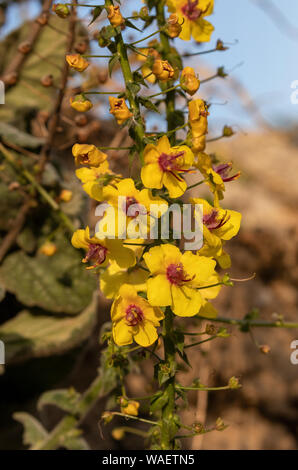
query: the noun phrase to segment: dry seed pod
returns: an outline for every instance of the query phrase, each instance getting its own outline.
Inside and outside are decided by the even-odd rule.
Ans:
[[[84,54],[86,52],[88,45],[85,41],[81,41],[77,43],[76,43],[74,47],[75,51],[80,54]]]
[[[75,117],[75,122],[78,127],[83,127],[88,124],[88,120],[86,116],[86,115],[80,114]]]
[[[47,13],[41,13],[41,14],[36,20],[36,22],[42,26],[45,26],[48,22],[48,17]]]
[[[18,74],[15,72],[11,72],[3,77],[3,81],[5,85],[7,85],[11,86],[16,84],[18,78]]]
[[[41,82],[41,84],[45,87],[49,87],[53,85],[53,75],[49,74],[42,77]]]

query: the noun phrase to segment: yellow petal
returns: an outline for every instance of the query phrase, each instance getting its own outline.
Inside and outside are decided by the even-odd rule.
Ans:
[[[171,287],[172,297],[172,309],[175,314],[182,317],[190,317],[196,315],[199,311],[202,304],[202,298],[200,292],[194,289],[190,288],[186,286],[178,286],[173,284]]]
[[[184,194],[187,188],[187,184],[184,180],[179,178],[179,180],[169,172],[165,172],[163,178],[163,182],[164,186],[168,189],[170,198],[177,198]]]
[[[88,241],[86,241],[86,230],[82,229],[80,229],[75,232],[74,233],[71,240],[72,245],[76,248],[81,248],[88,249],[89,243],[88,245]]]
[[[125,319],[120,320],[120,321],[113,325],[113,338],[115,342],[118,346],[124,346],[132,343],[133,341],[133,337],[131,329],[132,328],[126,325]]]
[[[165,134],[161,139],[158,140],[157,147],[159,153],[169,153],[171,149],[171,146],[168,138]]]
[[[200,18],[193,24],[192,29],[192,35],[194,39],[198,42],[209,42],[213,31],[214,31],[214,28],[212,24],[202,18]]]
[[[134,334],[134,338],[135,342],[144,347],[148,347],[154,343],[157,339],[158,337],[156,329],[154,325],[149,321],[144,320],[146,321],[144,321],[138,325],[138,330],[136,334]]]
[[[162,189],[162,183],[163,173],[158,163],[150,163],[141,168],[141,178],[143,183],[145,187],[150,188]]]
[[[162,307],[170,305],[172,301],[171,296],[170,284],[165,274],[159,274],[152,278],[148,279],[147,284],[147,294],[149,303],[153,306],[157,306]]]

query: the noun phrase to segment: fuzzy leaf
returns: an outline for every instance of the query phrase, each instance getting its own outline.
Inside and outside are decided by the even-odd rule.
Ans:
[[[35,306],[55,312],[73,315],[84,309],[90,303],[96,284],[96,278],[82,266],[81,260],[82,254],[77,250],[72,247],[68,241],[64,240],[57,244],[57,251],[53,256],[49,257],[39,253],[34,257],[30,257],[21,251],[16,252],[6,257],[0,269],[0,280],[7,290],[15,295],[19,301],[30,307]]]
[[[71,414],[74,414],[76,405],[81,395],[73,389],[58,389],[56,390],[51,390],[46,392],[42,394],[38,401],[37,407],[40,411],[45,405],[53,405]]]
[[[9,124],[4,122],[0,122],[0,136],[9,142],[13,143],[22,147],[34,149],[40,146],[44,143],[44,138],[38,138],[24,132],[13,126]]]
[[[74,317],[57,317],[47,314],[49,312],[37,313],[26,310],[21,311],[17,316],[0,326],[0,339],[5,343],[6,359],[6,363],[20,362],[33,357],[44,357],[55,354],[61,354],[81,344],[90,334],[96,321],[96,304],[95,299],[82,313]]]
[[[13,418],[24,426],[23,439],[23,443],[26,445],[31,446],[35,445],[39,442],[47,438],[48,434],[47,432],[39,421],[31,415],[27,413],[23,412],[17,412],[13,414]]]
[[[100,16],[104,8],[104,5],[100,5],[96,6],[93,10],[93,14],[91,22],[90,21],[89,26]]]

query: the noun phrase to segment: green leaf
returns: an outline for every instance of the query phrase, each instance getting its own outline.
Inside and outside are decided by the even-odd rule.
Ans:
[[[150,411],[154,412],[159,410],[165,407],[165,406],[168,402],[169,399],[167,394],[165,393],[162,394],[162,395],[152,400],[150,407]]]
[[[49,74],[53,76],[54,83],[60,83],[61,77],[61,68],[64,64],[67,45],[68,22],[60,18],[56,15],[50,15],[49,22],[49,26],[43,27],[34,45],[34,53],[29,53],[20,71],[19,81],[13,86],[6,90],[5,99],[5,105],[0,105],[0,121],[12,123],[24,131],[24,118],[29,122],[29,118],[32,112],[36,113],[38,110],[51,111],[53,106],[53,101],[58,89],[54,87],[44,87],[41,83],[41,78]],[[27,40],[33,22],[28,21],[19,28],[8,35],[4,40],[0,42],[0,55],[1,59],[0,70],[1,75],[16,55],[18,45]],[[76,24],[76,42],[86,37],[86,30],[79,21]],[[62,34],[53,28],[55,28],[67,34]]]
[[[104,5],[100,5],[96,6],[93,10],[93,15],[92,19],[89,24],[88,26],[89,26],[100,16],[102,12],[105,7]]]
[[[37,407],[40,411],[45,405],[53,405],[71,414],[75,414],[76,404],[80,398],[80,394],[76,392],[73,388],[69,389],[63,389],[51,390],[46,392],[42,394],[38,401]]]
[[[142,30],[141,30],[137,27],[130,21],[126,19],[125,21],[125,25],[140,32],[142,32]]]
[[[129,83],[127,84],[127,88],[129,89],[133,96],[134,96],[139,92],[141,88],[139,84],[132,82],[134,83]]]
[[[152,111],[159,113],[159,111],[156,105],[154,104],[148,99],[144,97],[139,97],[139,101],[143,106]]]
[[[47,438],[48,434],[40,422],[35,418],[29,414],[24,412],[17,412],[13,414],[13,418],[24,426],[23,438],[23,442],[25,445],[32,446],[37,444]]]
[[[79,437],[65,436],[62,442],[61,443],[62,446],[69,450],[91,450],[88,444],[84,438],[83,437]]]
[[[74,249],[67,240],[61,241],[57,244],[57,251],[53,256],[49,257],[39,253],[34,257],[29,256],[20,250],[7,256],[0,268],[0,280],[8,291],[16,295],[17,299],[24,304],[31,307],[35,306],[50,311],[71,315],[76,314],[84,309],[91,301],[93,292],[96,287],[96,281],[95,276],[85,269],[81,262],[82,255],[79,250]]]
[[[17,316],[0,326],[0,339],[5,343],[6,355],[6,362],[9,363],[21,362],[34,357],[44,357],[55,354],[61,354],[79,345],[88,338],[96,322],[96,304],[95,299],[90,306],[84,310],[81,314],[74,317],[57,317],[49,315],[48,312],[41,313],[37,313],[26,310],[21,311]]]
[[[112,75],[112,73],[113,69],[118,61],[119,61],[119,57],[118,54],[114,54],[109,60],[108,66],[109,74],[110,78]]]
[[[44,143],[45,139],[43,138],[38,138],[29,134],[28,134],[9,124],[4,122],[0,122],[0,136],[7,141],[15,144],[21,147],[30,148],[32,149],[40,147]]]

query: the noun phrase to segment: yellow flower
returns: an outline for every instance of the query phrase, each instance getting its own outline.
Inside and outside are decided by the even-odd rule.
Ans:
[[[125,178],[119,182],[114,186],[108,186],[103,189],[103,195],[104,201],[111,205],[115,210],[118,227],[118,219],[128,221],[127,232],[127,238],[135,238],[134,236],[136,231],[140,232],[137,237],[147,236],[150,225],[155,223],[155,219],[158,218],[166,212],[168,208],[168,203],[160,197],[153,196],[149,189],[136,190],[134,180],[130,178]],[[129,222],[134,221],[132,220],[138,218],[136,221],[139,225],[139,227],[135,228],[135,224],[131,224],[131,233]],[[126,226],[122,224],[122,230],[126,230]],[[123,198],[123,201],[119,200],[119,196]]]
[[[206,256],[213,257],[217,260],[221,267],[225,269],[230,266],[230,257],[224,252],[223,247],[224,242],[236,236],[240,228],[241,218],[241,213],[231,210],[226,210],[219,207],[214,207],[207,202],[206,200],[198,198],[191,198],[190,202],[194,204],[202,204],[203,208],[203,226],[204,246],[197,252],[200,254]]]
[[[121,125],[128,119],[132,117],[133,115],[130,111],[127,106],[124,98],[121,98],[109,97],[110,109],[109,113],[113,114],[116,119],[118,124]]]
[[[120,400],[121,408],[121,412],[128,415],[134,416],[138,416],[138,412],[140,404],[139,403],[139,402],[132,400],[128,400],[124,398],[123,400]]]
[[[182,72],[181,74],[180,83],[182,89],[192,96],[196,93],[200,86],[200,82],[195,73],[194,69],[190,67],[185,67]]]
[[[207,181],[206,182],[210,189],[214,193],[215,199],[215,205],[218,205],[218,201],[223,198],[223,193],[225,190],[225,182],[229,182],[234,180],[238,178],[242,173],[238,172],[232,175],[229,174],[232,168],[232,163],[226,163],[215,165],[212,164],[211,158],[208,154],[204,153],[199,153],[196,160],[194,164],[200,171]]]
[[[141,171],[141,176],[144,186],[151,188],[161,189],[164,185],[168,190],[171,198],[176,198],[181,196],[187,188],[187,184],[181,176],[182,173],[190,172],[190,168],[193,164],[194,160],[194,156],[191,150],[185,145],[175,147],[171,147],[170,143],[167,137],[163,136],[158,142],[156,146],[152,144],[148,144],[144,151],[144,157],[145,165]]]
[[[110,299],[116,297],[122,284],[129,284],[134,285],[137,290],[140,291],[145,292],[147,288],[146,281],[149,275],[147,271],[137,266],[132,267],[127,269],[119,268],[116,263],[111,263],[109,267],[101,274],[100,279],[100,289],[105,296],[105,297]],[[129,243],[129,239],[127,242]]]
[[[182,30],[179,36],[182,40],[190,40],[191,36],[198,42],[209,42],[214,29],[213,25],[203,18],[210,15],[213,14],[214,0],[167,0],[168,10],[177,14],[179,18],[179,21],[182,26]]]
[[[57,250],[57,246],[54,243],[50,242],[46,242],[39,248],[39,252],[49,257],[54,255],[55,254]]]
[[[214,260],[203,256],[195,255],[189,251],[182,254],[178,248],[170,244],[165,244],[150,249],[143,257],[151,273],[152,277],[147,280],[147,294],[150,305],[163,307],[170,306],[172,310],[176,315],[184,317],[190,317],[196,315],[200,310],[204,302],[203,296],[198,288],[207,285],[211,285],[211,278],[215,273],[214,269],[216,264]]]
[[[80,179],[83,184],[83,188],[86,193],[92,198],[98,201],[103,201],[103,196],[102,192],[104,187],[110,183],[118,181],[117,175],[112,172],[109,168],[109,164],[107,160],[106,160],[97,167],[92,166],[89,168],[84,167],[76,170],[76,176]]]
[[[73,192],[70,190],[64,189],[60,192],[59,199],[60,201],[65,202],[70,202],[73,196]]]
[[[81,248],[86,250],[86,255],[81,262],[86,263],[93,260],[93,265],[87,268],[88,269],[99,267],[103,267],[107,265],[109,261],[114,261],[122,268],[127,268],[133,266],[136,261],[135,255],[133,251],[123,245],[123,240],[111,239],[99,239],[95,237],[90,237],[89,226],[84,229],[79,229],[73,234],[71,242],[75,248]]]
[[[138,344],[144,347],[148,347],[154,343],[158,337],[156,329],[160,324],[159,322],[164,318],[163,312],[158,308],[153,307],[143,298],[138,296],[136,288],[130,285],[124,284],[119,291],[119,295],[112,304],[111,311],[111,315],[113,326],[113,337],[116,344],[122,346],[130,344],[134,341]]]
[[[178,15],[173,13],[174,14],[171,14],[167,21],[166,30],[167,34],[172,38],[175,38],[179,36],[182,30],[182,27],[180,23],[179,22],[179,17]]]
[[[191,129],[192,143],[192,151],[196,153],[204,150],[206,145],[206,135],[208,132],[208,122],[207,118],[209,114],[206,102],[200,99],[196,99],[189,102],[189,121]]]
[[[74,157],[76,165],[88,165],[92,166],[97,167],[106,160],[107,156],[105,153],[101,152],[98,148],[93,145],[83,144],[74,144],[72,148],[72,153]]]
[[[80,54],[68,54],[70,55],[66,55],[66,60],[70,67],[71,67],[80,72],[82,72],[89,66],[89,62],[84,59]]]
[[[91,109],[93,106],[92,102],[90,100],[86,99],[84,95],[82,94],[70,98],[70,104],[72,108],[79,112],[85,112]]]
[[[118,6],[109,6],[108,9],[108,18],[112,26],[116,27],[120,26],[125,23],[125,21],[120,11],[120,7]]]
[[[173,68],[170,63],[166,60],[156,59],[153,64],[152,69],[152,71],[157,78],[159,80],[163,82],[163,81],[167,81],[171,80],[174,76],[175,72]]]

